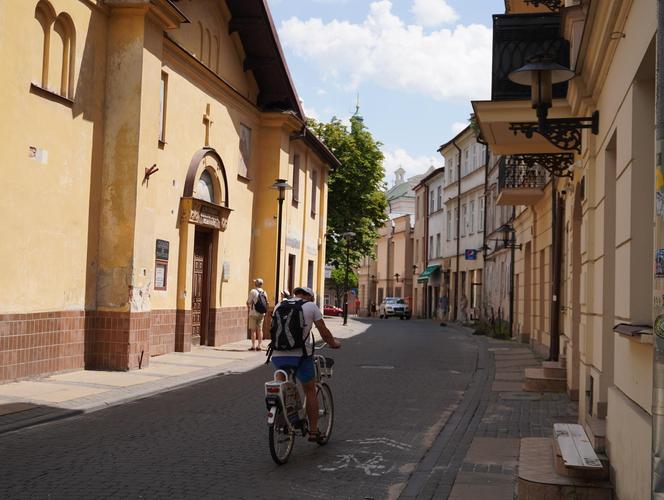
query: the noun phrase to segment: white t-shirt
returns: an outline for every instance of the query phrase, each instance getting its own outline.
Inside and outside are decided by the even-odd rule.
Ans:
[[[307,302],[302,303],[302,308],[305,324],[303,335],[306,340],[306,349],[308,355],[312,355],[313,351],[312,338],[310,338],[311,329],[315,321],[323,319],[323,315],[317,305],[313,302]],[[273,350],[272,357],[292,356],[301,357],[303,354],[302,347],[289,350]],[[275,309],[275,313],[279,306],[279,304]]]
[[[260,313],[255,310],[255,305],[258,300],[260,292],[265,293],[264,289],[258,287],[250,290],[248,299],[246,304],[250,306],[250,315],[255,316],[261,316],[265,313]]]

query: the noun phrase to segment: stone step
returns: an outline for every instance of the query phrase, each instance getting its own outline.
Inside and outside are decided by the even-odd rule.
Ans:
[[[518,500],[552,500],[573,498],[577,500],[612,500],[612,485],[609,481],[590,480],[562,475],[556,472],[554,461],[554,446],[552,438],[522,438],[520,444],[519,468],[518,481]]]
[[[598,457],[602,463],[603,467],[600,469],[590,469],[570,467],[566,466],[560,449],[557,440],[553,439],[553,446],[554,468],[559,475],[572,478],[583,479],[589,481],[609,481],[610,475],[608,459],[604,454],[598,453]]]
[[[531,392],[566,392],[566,377],[552,377],[545,375],[543,368],[525,368],[525,378],[523,386],[524,391]]]
[[[546,376],[556,378],[566,378],[566,367],[559,362],[553,361],[544,361],[542,364],[543,371]]]
[[[598,452],[605,452],[606,448],[606,420],[597,418],[592,416],[587,416],[583,426],[594,449]]]

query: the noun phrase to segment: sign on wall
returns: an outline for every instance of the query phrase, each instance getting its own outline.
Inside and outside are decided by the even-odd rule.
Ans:
[[[477,260],[477,250],[475,249],[466,249],[465,252],[465,259],[468,260]]]
[[[155,263],[154,290],[167,290],[167,284],[168,263],[169,255],[169,241],[156,239],[155,256],[156,254]]]

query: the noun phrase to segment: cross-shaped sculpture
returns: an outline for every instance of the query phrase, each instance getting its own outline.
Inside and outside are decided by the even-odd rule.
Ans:
[[[206,106],[206,111],[203,117],[203,123],[205,126],[205,145],[207,148],[210,144],[210,129],[213,123],[211,116],[211,108],[209,102]]]

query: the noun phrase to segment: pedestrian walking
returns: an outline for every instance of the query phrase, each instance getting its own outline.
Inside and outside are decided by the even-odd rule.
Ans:
[[[263,326],[265,314],[268,309],[268,304],[266,292],[262,289],[263,281],[260,277],[254,280],[254,288],[251,289],[246,303],[248,314],[248,329],[250,333],[251,342],[251,346],[249,350],[254,350],[259,351],[263,350],[262,342],[263,338]]]

